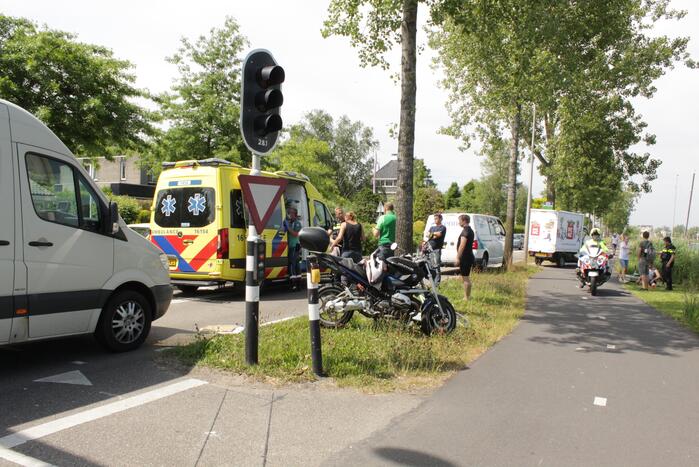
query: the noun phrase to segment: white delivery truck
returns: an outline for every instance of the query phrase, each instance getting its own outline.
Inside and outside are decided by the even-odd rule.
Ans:
[[[142,236],[129,229],[119,216],[116,203],[110,203],[69,150],[46,126],[28,112],[0,98],[0,198],[4,206],[0,213],[0,346],[72,335],[92,334],[111,351],[126,351],[140,346],[148,335],[152,321],[162,316],[169,306],[172,297],[167,256]]]
[[[528,255],[534,257],[536,264],[540,264],[544,261],[550,261],[562,268],[568,262],[576,262],[578,253],[584,238],[584,216],[580,213],[539,209],[531,209],[531,224],[528,242]]]

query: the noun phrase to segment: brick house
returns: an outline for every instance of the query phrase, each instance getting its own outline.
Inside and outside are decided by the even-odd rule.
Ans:
[[[157,179],[150,171],[142,167],[137,159],[124,156],[116,156],[111,160],[101,157],[96,159],[84,158],[78,158],[93,179],[100,187],[108,186],[115,195],[126,195],[145,200],[152,200]]]

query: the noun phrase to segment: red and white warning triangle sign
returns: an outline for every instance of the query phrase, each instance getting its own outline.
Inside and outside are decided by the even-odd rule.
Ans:
[[[287,185],[287,179],[247,175],[240,175],[239,180],[243,194],[245,203],[247,204],[253,223],[258,233],[263,231],[279,200]]]

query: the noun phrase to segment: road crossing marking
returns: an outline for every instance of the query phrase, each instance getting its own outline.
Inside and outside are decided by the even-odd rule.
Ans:
[[[593,404],[598,406],[605,407],[607,404],[607,398],[603,397],[595,397],[593,403]]]
[[[191,378],[180,381],[142,393],[138,394],[110,403],[70,415],[22,430],[16,433],[0,438],[0,448],[10,449],[40,438],[89,422],[93,421],[173,395],[191,389],[208,384],[206,381]]]
[[[67,384],[89,386],[93,385],[91,381],[81,372],[77,370],[67,372],[35,380],[33,382],[43,382],[50,383]]]
[[[0,447],[0,459],[4,459],[18,465],[25,467],[46,467],[53,465],[42,461],[38,459],[33,458],[21,453],[13,451],[4,447]]]
[[[615,350],[616,348],[616,346],[615,345],[607,344],[607,349],[611,350]]]

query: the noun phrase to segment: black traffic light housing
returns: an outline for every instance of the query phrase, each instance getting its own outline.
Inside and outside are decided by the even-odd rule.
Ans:
[[[279,66],[269,51],[262,49],[257,49],[250,52],[246,58],[243,65],[241,100],[241,132],[246,146],[256,154],[265,154],[271,151],[277,142],[278,132],[282,129],[283,123],[280,114],[280,109],[284,100],[280,85],[285,81],[285,73],[283,68]]]

